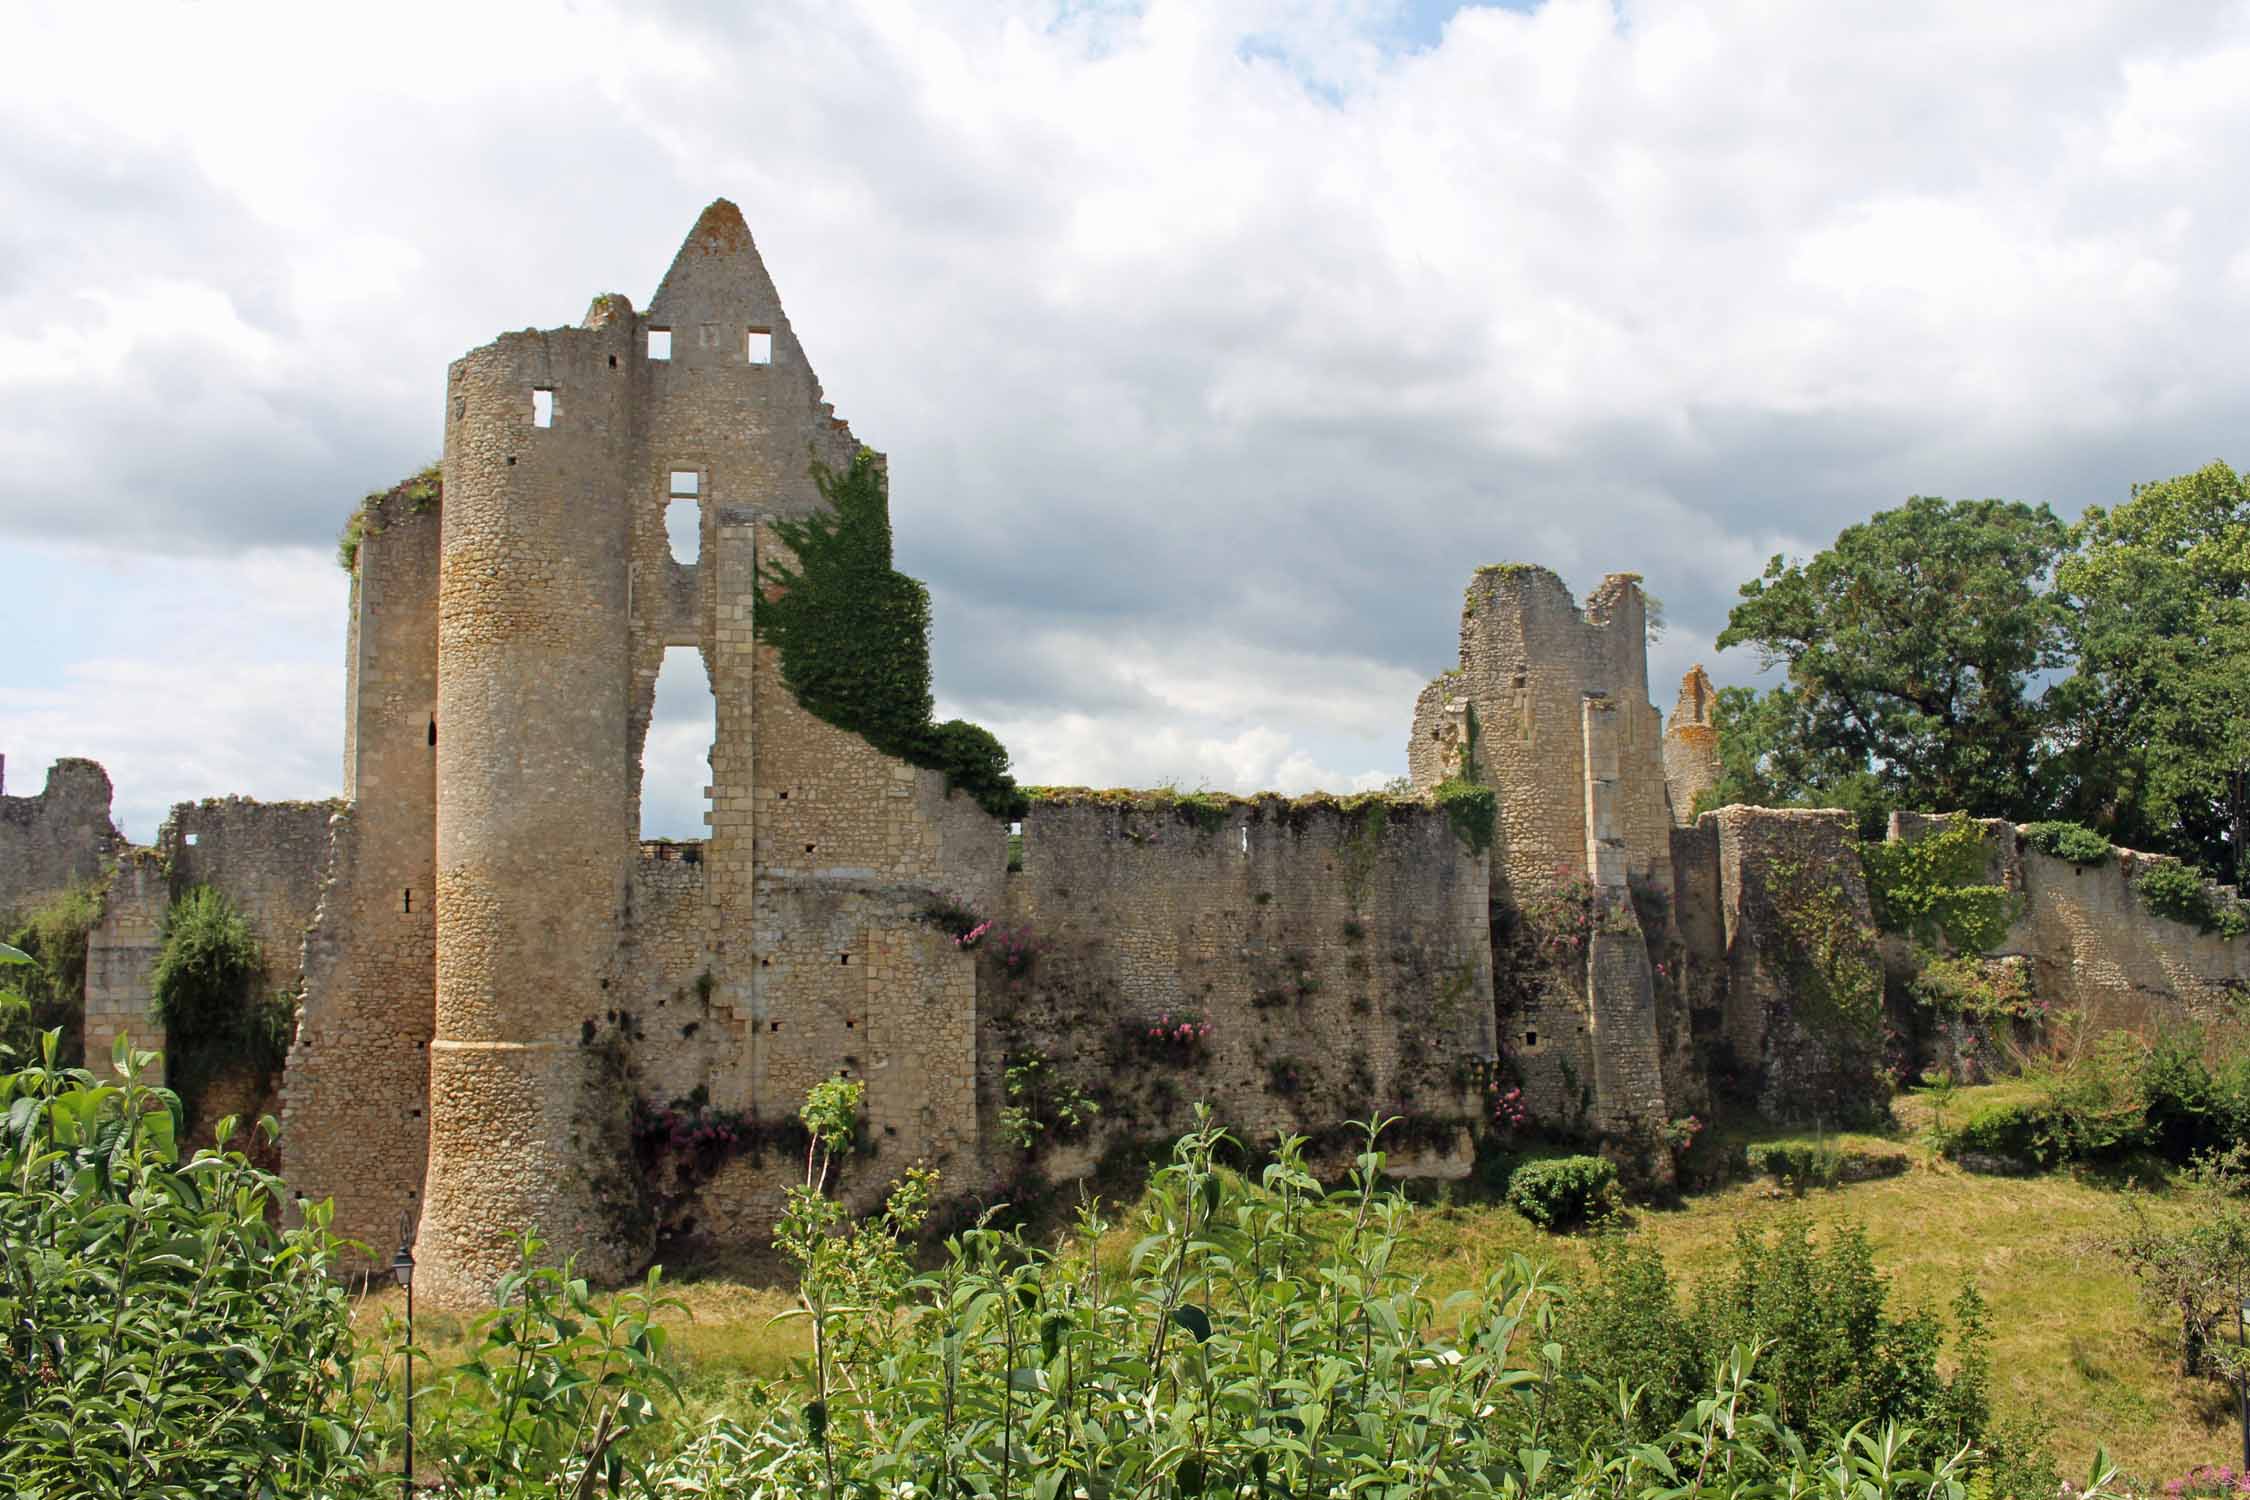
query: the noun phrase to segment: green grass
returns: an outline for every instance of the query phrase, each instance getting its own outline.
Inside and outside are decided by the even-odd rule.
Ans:
[[[1925,1093],[1898,1100],[1901,1133],[1889,1136],[1760,1130],[1726,1132],[1725,1141],[1822,1139],[1843,1148],[1908,1153],[1913,1165],[1906,1174],[1793,1197],[1769,1181],[1745,1183],[1691,1197],[1678,1207],[1634,1209],[1624,1227],[1657,1243],[1680,1282],[1690,1285],[1725,1268],[1737,1228],[1767,1229],[1787,1213],[1806,1213],[1817,1227],[1864,1224],[1896,1304],[1945,1311],[1964,1280],[1973,1280],[1990,1304],[1995,1407],[2003,1418],[2045,1420],[2064,1473],[2082,1473],[2098,1444],[2132,1474],[2154,1482],[2236,1453],[2235,1407],[2222,1386],[2177,1377],[2175,1338],[2140,1305],[2130,1279],[2104,1246],[2123,1229],[2125,1206],[2118,1186],[2089,1176],[1991,1177],[1966,1173],[1937,1155],[1931,1141],[1934,1108]],[[773,1322],[794,1300],[771,1258],[692,1274],[672,1287],[688,1310],[672,1317],[672,1352],[690,1410],[699,1413],[735,1405],[746,1381],[778,1378],[809,1346],[802,1321]],[[1479,1282],[1502,1257],[1519,1250],[1573,1280],[1591,1266],[1591,1237],[1548,1235],[1496,1201],[1448,1201],[1443,1190],[1413,1215],[1404,1254],[1438,1296]],[[420,1318],[422,1345],[440,1360],[457,1359],[465,1347],[466,1320],[440,1314]],[[1956,1124],[1977,1107],[2031,1092],[2027,1084],[1958,1089],[1944,1115]],[[369,1334],[403,1310],[400,1292],[390,1287],[367,1297],[358,1325]],[[1103,1247],[1122,1256],[1134,1233],[1121,1225]]]

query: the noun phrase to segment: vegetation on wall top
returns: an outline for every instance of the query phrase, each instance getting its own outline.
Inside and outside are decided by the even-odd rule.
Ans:
[[[885,477],[874,451],[862,447],[842,472],[815,462],[812,477],[829,508],[806,518],[774,521],[774,531],[795,555],[794,564],[769,560],[760,571],[769,593],[756,613],[756,634],[779,649],[783,679],[802,706],[824,721],[858,734],[883,753],[946,774],[949,788],[963,790],[995,817],[1020,817],[1026,803],[1009,772],[1009,754],[992,733],[966,721],[934,722],[929,647],[930,606],[926,587],[892,568],[892,536]]]
[[[383,503],[394,498],[404,502],[414,514],[424,513],[440,501],[442,493],[441,463],[434,461],[387,490],[369,493],[347,519],[337,545],[337,564],[347,572],[356,572],[360,545],[365,536],[380,533],[372,518]]]

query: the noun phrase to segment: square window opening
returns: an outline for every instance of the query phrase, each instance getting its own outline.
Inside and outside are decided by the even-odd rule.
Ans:
[[[672,335],[670,329],[648,329],[647,342],[648,359],[659,361],[668,361],[671,357]]]
[[[538,388],[532,391],[532,417],[535,428],[550,428],[553,424],[555,404],[555,394],[552,389]]]
[[[770,365],[772,361],[772,333],[770,329],[753,327],[746,330],[746,358],[748,363],[755,365]]]

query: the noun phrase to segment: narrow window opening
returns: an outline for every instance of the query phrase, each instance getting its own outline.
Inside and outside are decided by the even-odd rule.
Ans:
[[[184,835],[184,841],[185,845],[192,847],[197,845],[199,840],[199,834],[195,832],[190,832]]]
[[[540,428],[552,428],[554,415],[554,393],[551,389],[539,388],[532,391],[532,409],[534,426]]]
[[[777,1020],[769,1023],[769,1029],[770,1033],[778,1033],[782,1030],[781,1022]]]
[[[433,749],[437,744],[437,728],[433,714],[429,719],[427,730],[427,745]]]
[[[808,854],[815,853],[816,845],[812,843],[806,843],[804,846],[804,852]]]
[[[1241,830],[1240,843],[1240,852],[1246,857],[1250,851],[1249,826],[1245,823]]]
[[[402,911],[406,913],[412,913],[412,893],[410,888],[404,888],[402,899]]]
[[[838,954],[838,961],[840,966],[848,966],[850,959],[850,953]]]
[[[772,361],[772,334],[769,329],[754,327],[746,331],[746,358],[749,363],[755,365],[769,365]]]
[[[700,503],[691,498],[669,500],[665,510],[665,528],[669,552],[673,560],[684,565],[697,564],[700,556]]]
[[[777,793],[778,800],[785,801],[789,799],[789,792],[786,790],[782,790]]]
[[[508,455],[505,460],[506,466],[515,466],[517,462],[515,455]]]
[[[692,470],[673,470],[668,473],[667,488],[668,501],[665,512],[666,532],[670,553],[674,560],[683,564],[693,564],[699,561],[701,536],[700,472]]]
[[[613,369],[617,368],[619,364],[618,358],[615,354],[608,356],[608,366]]]
[[[642,758],[641,839],[705,839],[710,803],[707,789],[714,780],[709,757],[716,738],[716,704],[699,650],[691,645],[667,648],[660,666]]]
[[[1537,1035],[1536,1031],[1527,1031],[1525,1034],[1525,1043],[1527,1047],[1533,1046],[1537,1046]]]
[[[670,360],[672,336],[669,329],[652,329],[648,330],[647,356],[652,360]]]
[[[847,1017],[844,1022],[846,1030],[852,1030],[856,1029],[856,1022],[853,1018]]]

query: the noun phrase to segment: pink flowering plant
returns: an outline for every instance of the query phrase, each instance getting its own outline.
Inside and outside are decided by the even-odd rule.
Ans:
[[[1583,954],[1598,923],[1594,887],[1588,876],[1567,865],[1555,866],[1549,884],[1525,892],[1518,906],[1530,940],[1542,955],[1553,960],[1565,960]]]
[[[965,951],[973,951],[979,946],[995,924],[987,918],[954,938],[956,947]]]
[[[2162,1493],[2169,1497],[2208,1497],[2250,1494],[2250,1470],[2238,1471],[2223,1463],[2216,1465],[2199,1465],[2183,1476],[2167,1480],[2162,1487]]]
[[[1139,1023],[1137,1039],[1145,1052],[1176,1061],[1189,1061],[1201,1058],[1212,1029],[1210,1022],[1198,1012],[1184,1011],[1176,1013],[1166,1009],[1152,1021]]]

